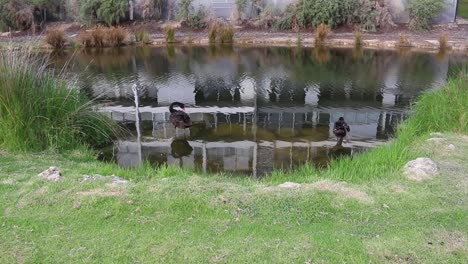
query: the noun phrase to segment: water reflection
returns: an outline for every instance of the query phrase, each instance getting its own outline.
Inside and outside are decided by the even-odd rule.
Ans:
[[[206,171],[231,171],[260,175],[276,168],[290,169],[309,161],[319,166],[326,166],[330,159],[361,152],[383,142],[393,135],[397,124],[405,118],[409,104],[421,91],[441,86],[444,82],[453,59],[449,54],[444,60],[435,54],[405,53],[367,50],[288,48],[189,47],[169,46],[164,48],[132,47],[99,51],[89,50],[75,55],[71,64],[75,73],[84,73],[91,78],[82,78],[79,83],[92,96],[102,96],[111,103],[102,110],[112,118],[123,123],[136,123],[141,129],[137,136],[119,140],[117,146],[116,160],[123,166],[138,166],[144,159],[156,164],[170,163]],[[175,129],[169,122],[168,106],[175,101],[183,102],[194,123],[189,135],[180,140]],[[333,124],[342,115],[352,128],[352,143],[337,147],[333,134]],[[136,111],[132,89],[135,84],[139,87],[139,103]],[[59,67],[66,62],[58,57],[55,66]]]

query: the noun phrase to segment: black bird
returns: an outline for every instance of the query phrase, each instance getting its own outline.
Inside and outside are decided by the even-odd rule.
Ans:
[[[347,132],[348,134],[350,132],[350,128],[346,122],[345,122],[343,117],[340,117],[338,121],[335,122],[333,132],[335,136],[336,136],[338,140],[338,144],[336,145],[341,145],[343,141],[343,138],[347,136]]]
[[[178,102],[174,102],[170,105],[169,109],[170,113],[171,113],[170,118],[171,123],[177,128],[183,129],[192,127],[192,123],[190,117],[185,111],[185,105],[182,103]],[[177,106],[181,108],[181,110],[175,110],[174,107]]]

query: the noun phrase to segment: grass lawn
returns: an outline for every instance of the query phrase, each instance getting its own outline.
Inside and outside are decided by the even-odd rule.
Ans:
[[[468,0],[459,0],[458,7],[458,11],[457,16],[459,16],[463,18],[468,19]]]
[[[220,176],[199,176],[169,168],[164,168],[154,173],[153,178],[133,178],[128,185],[111,185],[105,180],[82,182],[82,174],[122,172],[115,167],[92,161],[78,150],[63,156],[55,154],[16,154],[0,153],[0,263],[89,263],[120,263],[124,262],[159,263],[362,263],[374,262],[435,263],[461,263],[468,258],[467,244],[468,234],[467,172],[468,136],[445,134],[446,142],[414,146],[422,152],[432,157],[440,164],[441,175],[421,183],[411,181],[398,174],[390,180],[375,179],[366,183],[354,184],[315,178],[298,189],[282,189],[273,184]],[[36,175],[52,164],[61,166],[65,180],[50,183]],[[457,147],[453,152],[446,148],[450,142]]]

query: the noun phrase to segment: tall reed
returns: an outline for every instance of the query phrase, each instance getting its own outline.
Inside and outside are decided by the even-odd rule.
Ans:
[[[0,52],[0,112],[0,148],[11,151],[38,151],[51,148],[56,149],[65,149],[74,148],[80,145],[96,145],[106,143],[117,131],[117,127],[113,121],[101,114],[95,111],[96,102],[89,99],[76,88],[68,85],[63,77],[55,75],[48,67],[48,58],[43,55],[39,55],[30,49],[23,48],[18,50],[8,49]]]

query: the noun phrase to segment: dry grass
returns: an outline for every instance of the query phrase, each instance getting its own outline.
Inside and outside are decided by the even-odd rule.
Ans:
[[[45,35],[45,42],[50,45],[54,48],[57,49],[61,49],[65,47],[66,39],[65,34],[63,30],[58,28],[54,28],[47,30],[47,31]]]
[[[233,43],[233,40],[235,32],[234,28],[231,26],[223,26],[219,28],[219,37],[218,39],[221,44],[224,44]]]
[[[439,49],[441,50],[445,50],[449,48],[448,43],[448,38],[446,34],[442,34],[444,35],[439,36],[438,40],[439,44]]]
[[[112,27],[105,30],[105,37],[107,45],[112,46],[110,47],[122,46],[125,40],[127,39],[128,33],[123,27]]]
[[[175,28],[171,27],[172,26],[168,26],[165,28],[166,42],[169,43],[175,43],[176,41],[175,32]]]
[[[318,47],[318,45],[322,45],[328,36],[331,32],[331,30],[329,26],[323,23],[316,28],[315,33],[315,43]]]
[[[94,48],[95,47],[104,47],[105,45],[105,29],[102,27],[98,26],[93,29],[90,34],[91,34],[91,36]]]
[[[412,45],[411,41],[410,40],[407,36],[403,35],[400,35],[398,45],[400,47],[411,47]]]
[[[78,40],[79,44],[83,47],[92,47],[93,45],[93,39],[92,34],[86,31],[82,31],[79,33]]]
[[[217,36],[217,32],[218,28],[217,25],[212,25],[210,28],[208,35],[209,41],[209,43],[215,43],[216,41]]]
[[[363,46],[363,37],[362,32],[358,30],[354,32],[354,41],[355,39],[354,43],[356,48],[359,48]]]

